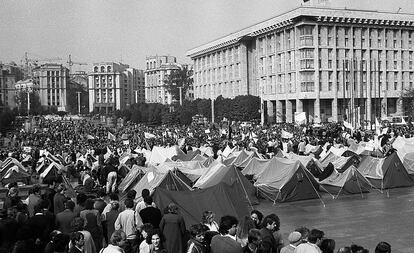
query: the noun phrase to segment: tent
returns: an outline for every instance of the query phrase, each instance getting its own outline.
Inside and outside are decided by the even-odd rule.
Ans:
[[[352,156],[346,157],[342,156],[338,156],[333,153],[328,153],[328,155],[323,158],[320,162],[323,167],[327,167],[329,163],[332,163],[337,171],[341,173],[343,172],[352,165],[356,165],[360,162],[357,156]]]
[[[11,168],[15,166],[17,166],[19,169],[19,171],[26,171],[25,167],[16,159],[11,157],[7,157],[1,164],[0,169],[0,176],[3,177],[6,172]]]
[[[310,172],[298,161],[293,161],[283,158],[273,158],[266,165],[264,171],[259,174],[255,183],[254,186],[258,187],[260,194],[269,199],[275,202],[283,202],[317,198],[320,196],[317,191],[320,187]]]
[[[165,147],[154,146],[151,152],[151,155],[149,160],[149,164],[157,165],[167,160],[167,159],[171,159],[174,157],[182,156],[186,154],[177,146],[167,147],[163,148]]]
[[[137,192],[136,198],[138,199],[142,198],[141,193],[143,189],[147,189],[150,191],[151,195],[157,187],[160,187],[169,190],[177,191],[192,190],[190,186],[188,185],[181,179],[172,171],[168,171],[168,173],[164,173],[160,172],[155,168],[148,168],[146,174],[131,188]]]
[[[145,174],[146,168],[135,165],[134,165],[128,173],[122,180],[119,185],[118,188],[121,193],[124,193],[128,191],[132,185],[136,184]]]
[[[193,188],[205,189],[213,186],[223,182],[228,185],[232,185],[236,183],[238,193],[240,196],[244,196],[250,205],[257,204],[258,200],[256,196],[256,190],[247,178],[234,166],[226,166],[222,164],[218,164],[208,169],[206,173],[201,176],[194,185]]]
[[[396,152],[395,152],[385,158],[377,158],[369,156],[364,157],[361,162],[358,168],[362,175],[369,179],[372,184],[376,187],[380,189],[386,189],[400,187],[406,187],[414,185],[414,181],[410,177],[408,173],[403,164],[399,158]]]
[[[414,151],[414,137],[410,138],[406,138],[399,136],[394,140],[394,141],[392,144],[393,148],[395,148],[400,159],[403,160],[406,154]]]
[[[263,157],[256,152],[254,151],[249,151],[245,149],[244,148],[233,162],[234,165],[239,168],[245,168],[245,167],[249,162],[251,160],[254,158],[261,158]]]
[[[414,152],[409,152],[411,153],[406,153],[403,159],[403,164],[405,168],[411,177],[414,179]]]
[[[53,162],[48,165],[48,166],[39,176],[43,184],[44,183],[49,184],[53,182],[53,181],[57,181],[61,176],[61,172],[64,168],[64,166],[59,164],[55,162]]]
[[[195,161],[204,162],[208,159],[206,156],[200,154],[196,154],[191,160],[191,161]]]
[[[156,167],[160,171],[164,171],[165,173],[169,170],[177,169],[183,173],[191,180],[191,184],[194,182],[204,174],[207,170],[207,169],[201,162],[197,161],[186,161],[181,162],[175,161],[177,162],[165,162]]]
[[[186,152],[188,153],[181,153],[173,157],[173,160],[178,161],[187,161],[194,160],[192,159],[196,156],[200,156],[201,152],[200,150],[194,150],[196,151],[190,150]]]
[[[368,179],[363,176],[356,168],[356,167],[352,165],[342,173],[335,171],[327,178],[319,182],[323,187],[320,188],[330,193],[339,196],[339,194],[356,194],[369,192],[374,186],[370,183]]]
[[[242,174],[247,176],[248,175],[253,176],[253,179],[256,179],[265,169],[272,159],[277,159],[275,158],[269,159],[265,159],[253,158],[246,166],[241,172],[242,172]]]
[[[205,189],[200,189],[192,191],[173,191],[158,187],[155,189],[153,197],[154,201],[158,207],[162,210],[172,202],[178,206],[179,213],[183,216],[187,227],[200,222],[203,212],[207,210],[213,211],[218,219],[225,215],[231,215],[237,217],[240,221],[245,216],[249,215],[249,211],[246,204],[243,200],[242,196],[238,194],[237,186],[235,183],[231,185],[224,183],[220,183],[216,185]]]
[[[5,185],[12,182],[22,182],[26,184],[29,184],[30,180],[30,175],[27,170],[17,165],[13,165],[13,166],[8,168],[3,174],[2,172],[2,176],[0,180],[3,185]]]

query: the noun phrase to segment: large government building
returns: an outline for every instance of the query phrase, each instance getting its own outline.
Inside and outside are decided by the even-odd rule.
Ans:
[[[413,65],[414,15],[408,14],[346,9],[335,9],[323,7],[302,6],[291,11],[241,30],[188,51],[187,55],[194,61],[194,98],[214,98],[220,95],[227,97],[234,97],[238,95],[251,95],[260,96],[263,101],[263,119],[270,123],[279,122],[294,122],[295,113],[306,112],[307,120],[316,122],[339,121],[343,120],[352,121],[357,125],[366,122],[374,122],[375,115],[379,118],[402,113],[401,93],[405,89],[413,88],[414,76]]]
[[[105,114],[111,113],[117,110],[122,110],[134,103],[144,102],[145,95],[144,71],[132,68],[125,64],[110,62],[103,62],[99,63],[93,63],[92,70],[88,75],[89,95],[89,111],[102,112],[107,113]]]

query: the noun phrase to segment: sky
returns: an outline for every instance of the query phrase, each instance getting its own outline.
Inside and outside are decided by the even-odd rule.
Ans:
[[[187,63],[192,61],[185,55],[188,50],[236,31],[301,6],[302,0],[0,0],[0,61],[6,63],[13,61],[19,64],[27,51],[29,58],[41,59],[58,57],[63,59],[59,63],[66,63],[69,54],[73,55],[71,61],[88,63],[90,69],[92,63],[107,61],[122,62],[136,68],[144,68],[146,57],[154,55],[169,55],[177,57],[178,62]],[[396,12],[401,7],[401,12],[414,13],[414,0],[331,0],[331,7],[365,9]],[[90,70],[87,68],[74,65],[74,70]]]

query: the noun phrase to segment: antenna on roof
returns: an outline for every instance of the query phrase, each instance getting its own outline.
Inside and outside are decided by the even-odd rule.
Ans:
[[[400,6],[397,11],[397,13],[401,13],[400,12],[402,9]]]

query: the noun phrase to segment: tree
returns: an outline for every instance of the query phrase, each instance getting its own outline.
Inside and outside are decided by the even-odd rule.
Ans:
[[[404,110],[405,115],[408,116],[414,117],[414,89],[409,89],[404,92],[403,95],[402,99]]]
[[[171,72],[166,78],[164,81],[165,87],[168,92],[172,95],[173,100],[178,101],[180,101],[180,87],[183,101],[185,99],[185,95],[187,92],[189,88],[193,83],[193,70],[189,69],[188,65],[184,65],[179,68],[171,71]]]
[[[30,114],[35,115],[41,114],[43,110],[41,104],[39,94],[36,92],[31,92],[29,93],[30,101]],[[20,112],[22,115],[26,114],[27,116],[27,92],[25,91],[20,91],[16,93],[15,99],[16,103],[19,107]]]

